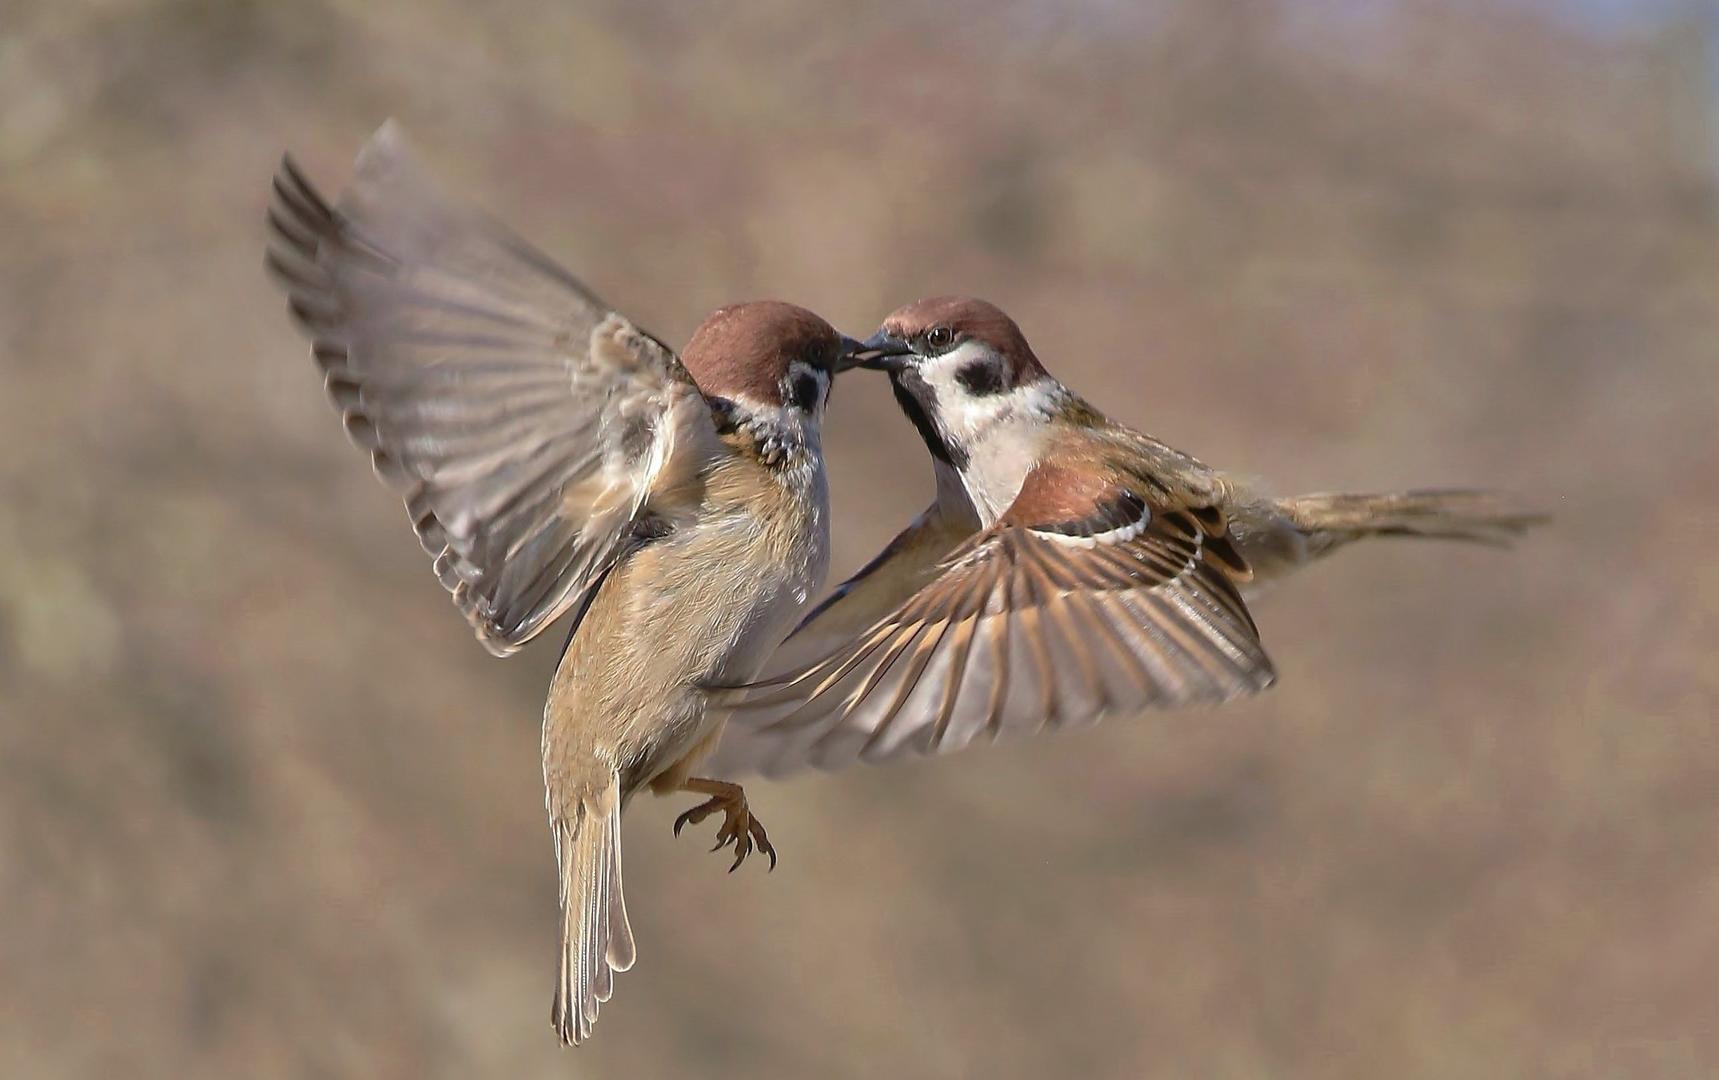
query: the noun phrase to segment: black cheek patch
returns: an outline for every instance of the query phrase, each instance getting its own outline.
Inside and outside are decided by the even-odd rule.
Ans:
[[[801,410],[809,413],[815,409],[820,392],[819,383],[815,376],[807,374],[799,374],[792,379],[790,390],[791,403]]]
[[[956,375],[957,380],[964,389],[975,396],[990,396],[1001,392],[1006,388],[1001,364],[991,360],[976,360],[959,369]]]

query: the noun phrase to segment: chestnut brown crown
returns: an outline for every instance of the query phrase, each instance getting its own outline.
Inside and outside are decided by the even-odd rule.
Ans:
[[[988,346],[1008,363],[1012,383],[1017,385],[1047,374],[1017,324],[997,306],[981,299],[959,296],[941,296],[919,300],[896,310],[884,320],[882,327],[884,333],[903,342],[937,348],[941,337],[946,333],[952,347],[964,340],[973,340]]]
[[[792,367],[796,361],[830,377],[838,370],[849,343],[829,323],[811,311],[786,302],[769,300],[738,303],[720,308],[703,321],[682,352],[682,361],[702,393],[708,396],[775,406],[788,405],[797,393]]]

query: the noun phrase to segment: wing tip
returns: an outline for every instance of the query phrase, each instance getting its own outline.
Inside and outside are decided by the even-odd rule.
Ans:
[[[361,153],[372,150],[378,153],[400,154],[411,153],[411,141],[406,132],[404,124],[396,117],[389,116],[375,129],[367,140]]]
[[[497,658],[506,658],[518,653],[520,646],[496,635],[489,624],[479,621],[474,621],[473,626],[475,637],[490,655]]]
[[[400,189],[403,185],[408,191],[433,192],[438,190],[425,169],[411,139],[407,135],[404,127],[397,119],[390,117],[383,122],[364,143],[355,159],[352,182],[353,193],[361,200],[369,193],[372,197],[380,188]]]

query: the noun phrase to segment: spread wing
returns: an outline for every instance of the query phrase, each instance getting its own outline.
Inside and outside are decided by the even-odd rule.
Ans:
[[[1267,688],[1275,676],[1236,586],[1248,574],[1216,507],[1191,505],[1145,477],[1108,478],[1095,485],[1040,466],[1004,518],[951,553],[934,579],[894,612],[813,664],[740,690],[729,727],[760,747],[753,760],[765,775],[780,775],[806,764],[827,769],[921,753],[945,752],[1002,735],[1081,725],[1150,708],[1213,704]]]
[[[881,552],[808,613],[788,639],[772,655],[765,671],[770,675],[786,673],[829,656],[865,632],[935,580],[947,555],[981,528],[977,514],[951,466],[936,461],[937,496],[934,502],[884,547]],[[714,776],[736,776],[758,771],[782,751],[782,738],[774,731],[757,731],[747,724],[728,724],[708,765]]]
[[[672,488],[718,448],[708,406],[673,352],[610,309],[568,273],[492,219],[447,197],[420,167],[392,122],[377,132],[360,154],[351,185],[331,207],[287,159],[275,179],[268,264],[289,295],[289,307],[313,339],[313,353],[354,440],[371,452],[379,474],[404,495],[408,513],[441,581],[491,653],[508,655],[579,601],[626,547],[651,495]]]

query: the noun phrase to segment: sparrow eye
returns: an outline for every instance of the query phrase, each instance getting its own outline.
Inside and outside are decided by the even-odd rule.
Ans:
[[[946,348],[953,342],[954,334],[951,328],[947,326],[936,326],[929,330],[925,336],[926,343],[931,349],[938,350]]]

